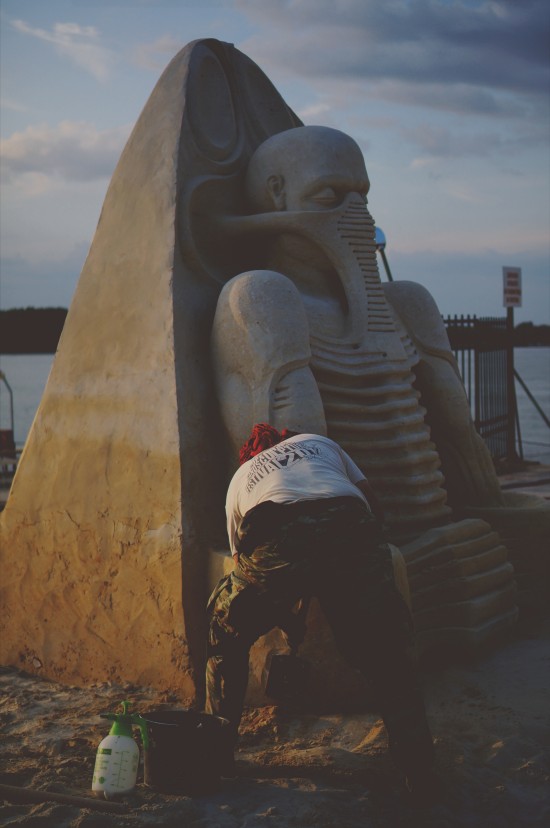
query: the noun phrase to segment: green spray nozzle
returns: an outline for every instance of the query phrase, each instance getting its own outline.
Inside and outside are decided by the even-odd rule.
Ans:
[[[120,703],[123,711],[120,715],[115,713],[100,714],[100,717],[109,720],[113,722],[109,735],[127,736],[133,739],[132,730],[133,725],[139,727],[143,746],[146,750],[149,746],[149,742],[147,726],[146,722],[139,713],[129,713],[130,701],[126,700]]]

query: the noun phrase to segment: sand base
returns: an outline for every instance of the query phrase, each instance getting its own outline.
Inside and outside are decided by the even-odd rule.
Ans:
[[[550,825],[550,694],[548,676],[550,657],[550,619],[516,629],[513,637],[482,661],[423,672],[428,711],[437,744],[438,768],[444,790],[443,803],[425,812],[410,811],[399,777],[388,758],[384,730],[375,713],[317,714],[284,711],[271,706],[248,710],[242,723],[237,779],[223,780],[217,794],[195,798],[164,795],[145,787],[141,770],[135,790],[120,800],[128,805],[127,815],[113,815],[62,804],[6,804],[0,810],[0,824],[65,828],[108,828],[138,826],[213,828],[362,828],[418,825],[491,828],[533,827]],[[100,684],[83,689],[66,687],[7,669],[0,670],[2,737],[0,783],[78,795],[89,795],[96,748],[108,728],[97,714],[114,710],[121,698],[131,698],[142,713],[162,705],[175,708],[183,705],[176,697],[135,687]]]

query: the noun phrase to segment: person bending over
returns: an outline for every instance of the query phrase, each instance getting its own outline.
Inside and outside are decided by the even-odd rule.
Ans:
[[[279,432],[267,424],[257,424],[240,452],[240,466],[229,484],[226,505],[228,534],[235,565],[233,573],[221,579],[208,602],[209,626],[206,675],[206,712],[229,719],[230,745],[224,775],[232,775],[233,758],[248,679],[249,650],[255,641],[275,627],[291,630],[292,609],[301,598],[316,596],[342,655],[373,684],[377,707],[386,727],[392,759],[405,776],[408,789],[414,796],[427,797],[433,782],[433,743],[416,674],[412,619],[406,603],[395,585],[390,547],[384,540],[381,509],[367,480],[351,458],[333,440],[316,434]]]

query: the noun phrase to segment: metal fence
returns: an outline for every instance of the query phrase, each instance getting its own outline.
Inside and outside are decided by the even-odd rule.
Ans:
[[[510,329],[507,318],[466,316],[455,316],[444,319],[451,344],[466,390],[476,428],[485,441],[494,459],[511,458],[516,456],[516,434],[517,418],[513,358],[513,333]]]

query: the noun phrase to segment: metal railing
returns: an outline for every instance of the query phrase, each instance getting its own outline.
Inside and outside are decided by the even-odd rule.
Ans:
[[[523,456],[514,380],[513,343],[513,331],[507,318],[456,315],[444,319],[451,344],[466,390],[476,428],[485,441],[494,459],[517,459],[516,444],[519,450],[519,457]]]

